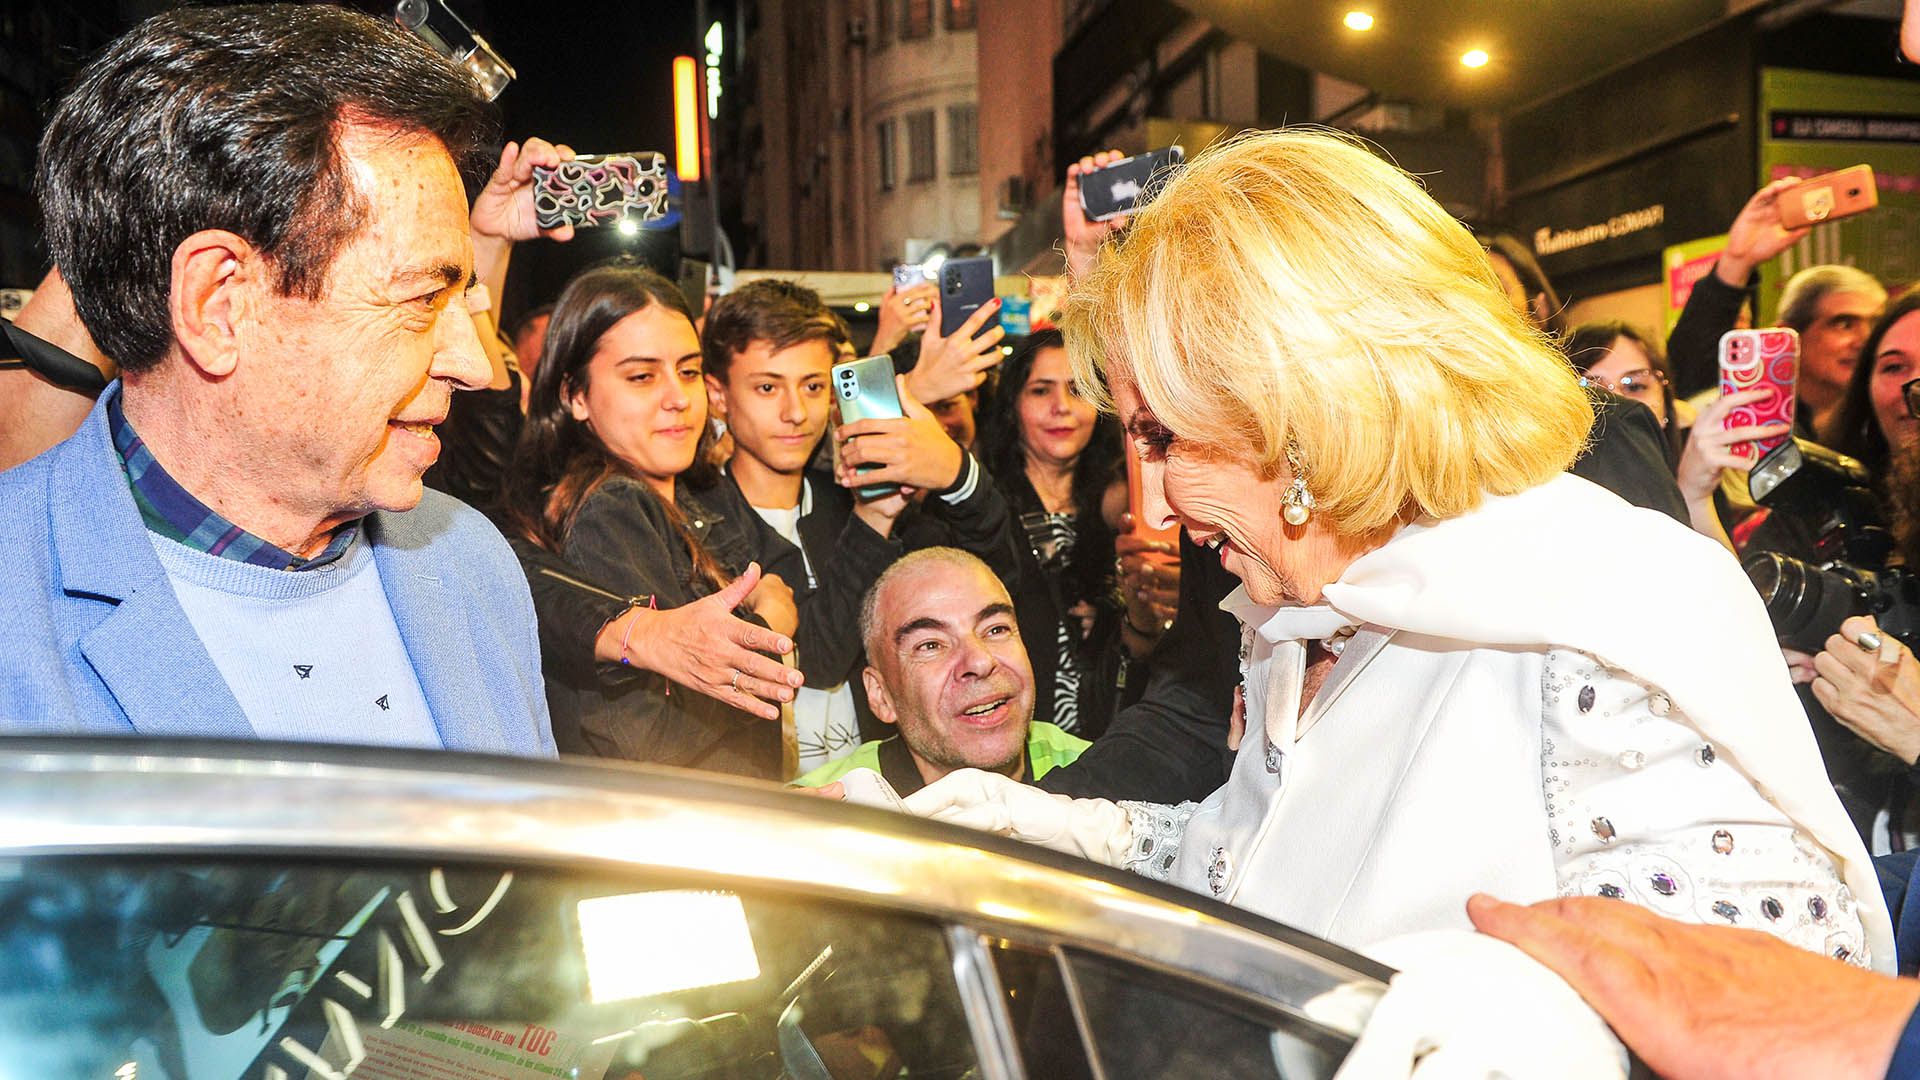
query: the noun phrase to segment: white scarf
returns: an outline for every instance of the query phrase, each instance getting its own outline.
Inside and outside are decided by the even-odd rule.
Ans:
[[[1424,519],[1400,529],[1387,544],[1359,558],[1325,591],[1323,605],[1278,608],[1258,605],[1239,589],[1220,605],[1276,646],[1265,722],[1277,748],[1293,745],[1305,640],[1325,638],[1346,626],[1368,624],[1484,646],[1578,649],[1663,690],[1721,757],[1734,762],[1759,791],[1833,856],[1856,899],[1876,970],[1895,971],[1894,935],[1869,855],[1837,799],[1758,594],[1725,549],[1656,511],[1641,509],[1578,477],[1564,475],[1517,496],[1488,497],[1478,510],[1443,521]],[[1644,574],[1607,574],[1596,568],[1599,551],[1647,569]]]

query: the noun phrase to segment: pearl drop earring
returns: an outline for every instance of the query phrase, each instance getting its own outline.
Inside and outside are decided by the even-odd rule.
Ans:
[[[1282,518],[1289,526],[1299,527],[1305,525],[1309,520],[1315,505],[1314,499],[1307,487],[1297,448],[1290,441],[1285,452],[1293,479],[1288,489],[1282,496]]]

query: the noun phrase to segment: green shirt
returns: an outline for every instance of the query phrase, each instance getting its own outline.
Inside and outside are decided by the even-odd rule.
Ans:
[[[819,767],[790,782],[793,786],[819,787],[839,779],[852,769],[865,768],[878,772],[902,797],[918,791],[925,783],[902,738],[897,736],[863,743],[852,754]],[[1035,721],[1029,725],[1026,780],[1030,782],[1077,759],[1090,743],[1049,723]]]

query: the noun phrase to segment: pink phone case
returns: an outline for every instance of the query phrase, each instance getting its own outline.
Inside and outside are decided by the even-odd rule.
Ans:
[[[1795,417],[1795,385],[1799,355],[1798,334],[1788,327],[1729,331],[1721,338],[1719,354],[1721,395],[1770,387],[1774,392],[1770,397],[1735,408],[1727,414],[1723,426],[1727,429],[1778,422],[1793,424]],[[1734,453],[1754,461],[1790,439],[1790,433],[1734,445]]]

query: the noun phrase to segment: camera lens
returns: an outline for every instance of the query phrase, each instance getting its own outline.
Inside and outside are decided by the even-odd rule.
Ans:
[[[1742,559],[1742,566],[1759,593],[1781,644],[1808,653],[1819,653],[1846,618],[1864,612],[1864,605],[1852,578],[1839,570],[1823,569],[1775,552],[1752,552]]]

